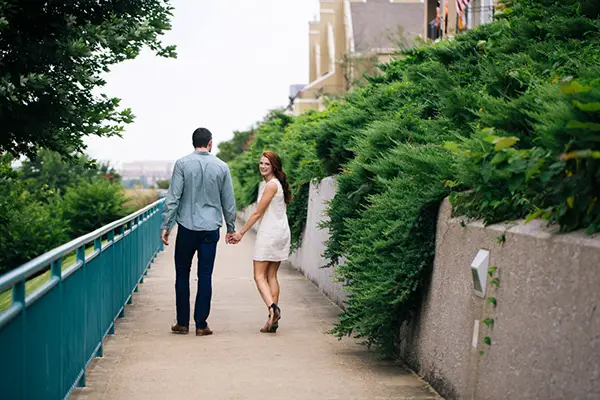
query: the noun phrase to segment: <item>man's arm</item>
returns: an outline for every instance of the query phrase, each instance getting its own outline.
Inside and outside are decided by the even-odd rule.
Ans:
[[[162,231],[163,242],[168,245],[168,233],[174,224],[176,215],[178,209],[181,196],[183,192],[184,184],[183,171],[179,161],[175,164],[167,195],[163,211],[161,228],[163,232]]]
[[[223,184],[221,190],[221,203],[223,210],[227,227],[227,232],[231,233],[235,232],[236,210],[236,206],[233,188],[232,180],[228,166],[225,166],[226,170]]]

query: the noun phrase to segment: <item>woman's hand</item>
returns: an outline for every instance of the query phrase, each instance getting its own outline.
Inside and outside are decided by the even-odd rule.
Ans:
[[[239,243],[242,239],[244,235],[239,232],[235,232],[228,235],[228,243],[233,244],[235,244]]]

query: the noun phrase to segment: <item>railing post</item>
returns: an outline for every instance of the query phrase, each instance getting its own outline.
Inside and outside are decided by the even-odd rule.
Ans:
[[[23,306],[22,313],[26,312],[25,311],[25,282],[24,280],[17,283],[13,286],[12,293],[12,300],[13,304],[20,304]]]
[[[86,374],[85,369],[84,369],[82,374],[79,380],[78,379],[77,387],[82,388],[86,386]]]
[[[164,249],[164,245],[160,239],[160,235],[162,231],[161,228],[162,210],[163,212],[164,207],[163,203],[161,203],[158,208],[157,213],[158,213],[157,222],[158,227],[157,232],[158,230],[157,234],[159,235],[159,251],[161,251],[161,253]]]
[[[77,262],[80,261],[83,263],[81,264],[85,264],[85,246],[80,246],[76,251],[76,260]]]
[[[62,258],[58,258],[58,259],[51,263],[51,279],[55,279],[59,281],[58,282],[56,290],[58,290],[59,301],[57,309],[58,309],[60,315],[59,324],[59,337],[53,339],[59,344],[59,354],[63,354],[64,347],[63,330],[64,323],[63,320],[63,310],[64,304],[63,304],[62,271]],[[59,373],[61,385],[61,393],[64,392],[64,363],[61,358],[60,367],[60,371]]]
[[[15,284],[12,289],[12,301],[13,305],[19,304],[21,307],[20,315],[21,314],[20,328],[21,332],[21,337],[25,337],[26,325],[26,316],[25,297],[26,299],[25,290],[25,279]],[[26,386],[27,366],[25,362],[22,363],[21,380],[20,384],[21,388],[21,393],[24,395],[26,392]],[[26,360],[26,351],[25,340],[21,340],[20,347],[20,354],[22,360]]]
[[[76,249],[76,262],[81,262],[81,266],[83,273],[84,288],[87,292],[87,281],[85,263],[85,244]],[[78,387],[85,387],[86,378],[86,374],[85,367],[86,364],[85,353],[82,362],[83,367],[82,374],[77,384]],[[83,336],[85,339],[85,333],[87,330],[87,299],[84,293],[83,311],[84,317],[84,325]]]

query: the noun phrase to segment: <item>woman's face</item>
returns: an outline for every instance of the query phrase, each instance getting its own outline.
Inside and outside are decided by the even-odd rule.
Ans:
[[[265,177],[269,176],[273,174],[273,169],[271,164],[268,158],[264,156],[262,156],[260,160],[259,169],[262,176]]]

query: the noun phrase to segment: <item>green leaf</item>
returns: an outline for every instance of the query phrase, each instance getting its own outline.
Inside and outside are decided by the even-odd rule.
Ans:
[[[487,318],[481,322],[485,325],[489,328],[494,324],[494,319],[492,318]]]
[[[581,101],[573,100],[573,105],[581,111],[592,112],[600,111],[600,102],[585,103],[579,102]]]
[[[487,300],[489,304],[493,304],[495,306],[497,305],[497,301],[496,298],[492,297],[489,297]]]
[[[0,29],[8,28],[9,24],[8,20],[4,17],[0,17]]]
[[[600,132],[600,123],[583,122],[574,120],[572,120],[567,123],[566,128],[569,129],[581,129],[590,130],[596,132]]]
[[[588,92],[593,89],[592,88],[588,86],[583,86],[577,82],[576,81],[572,81],[568,83],[570,84],[564,85],[561,87],[561,91],[566,94],[574,94]]]
[[[449,141],[445,141],[447,142],[444,142],[444,148],[453,152],[460,152],[460,149],[457,143]]]
[[[489,266],[488,274],[491,278],[496,271],[497,271],[497,267],[495,266],[491,266],[490,268]]]
[[[497,278],[492,279],[490,282],[490,284],[497,288],[499,287],[499,278],[495,277]]]
[[[453,188],[460,186],[461,183],[459,181],[445,180],[444,181],[444,187]]]
[[[483,356],[485,354],[484,351],[480,351],[479,354],[481,356]]]
[[[498,138],[493,142],[495,145],[495,151],[498,151],[511,147],[519,141],[519,138],[513,137],[500,137],[502,138]]]
[[[506,239],[504,232],[503,234],[501,234],[496,237],[497,241],[498,244],[502,244],[505,243]]]
[[[544,212],[544,210],[543,209],[539,209],[532,213],[531,213],[527,216],[525,220],[525,224],[527,224],[541,216]]]
[[[494,143],[499,137],[494,135],[490,135],[485,137],[484,136],[483,140],[489,143]]]
[[[491,347],[492,341],[491,343],[491,338],[489,336],[485,336],[487,337],[484,337],[483,341],[486,345],[490,345]]]
[[[490,164],[495,166],[507,160],[508,158],[507,154],[504,152],[499,152],[497,153],[496,153],[490,162]]]

